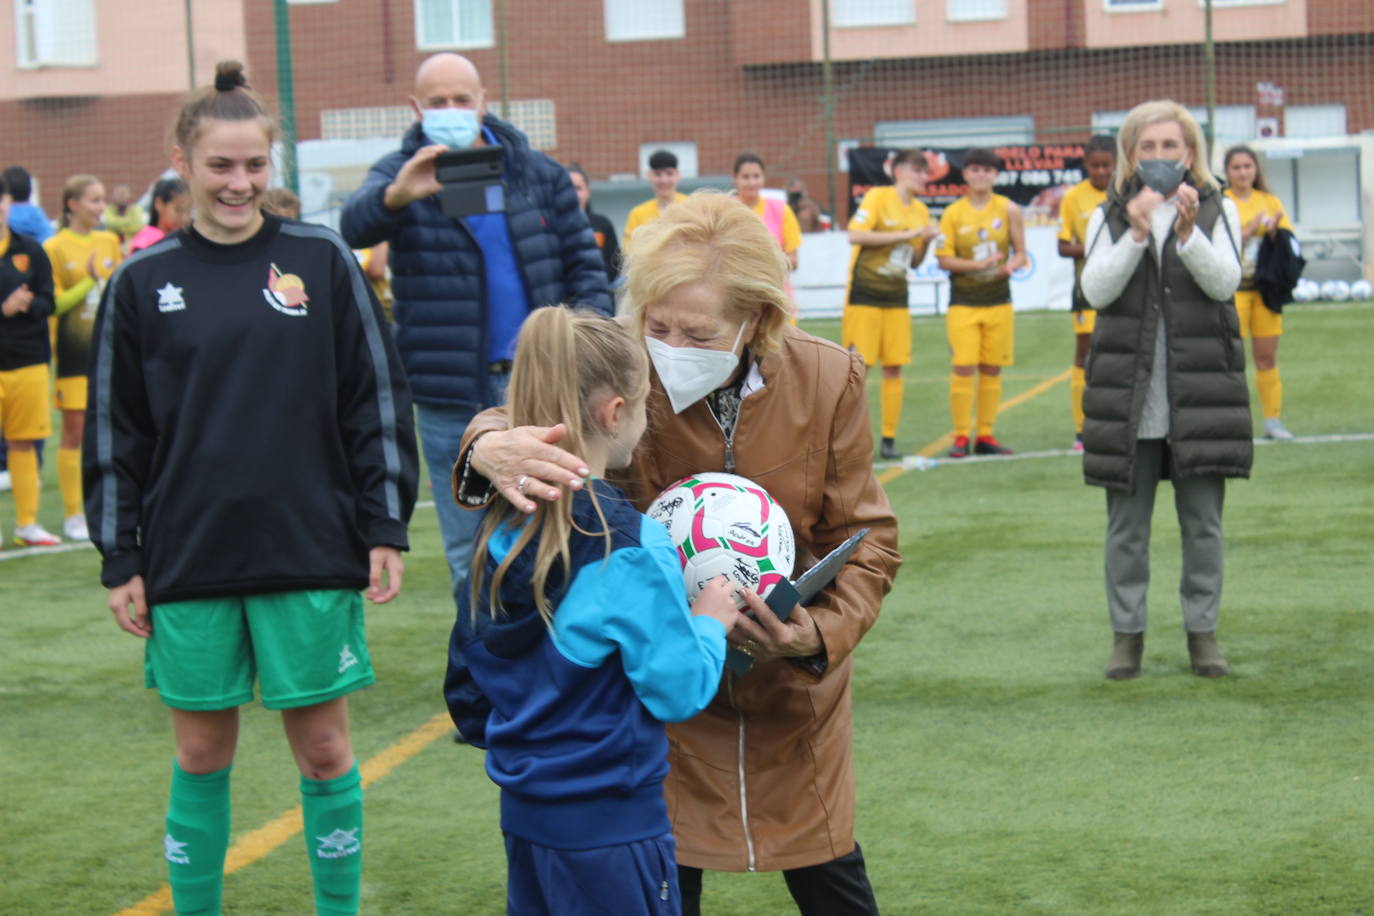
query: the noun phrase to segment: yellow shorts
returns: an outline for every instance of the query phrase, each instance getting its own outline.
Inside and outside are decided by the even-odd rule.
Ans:
[[[49,368],[45,363],[7,371],[0,371],[0,428],[5,439],[16,441],[33,441],[45,439],[51,435],[51,414],[48,407]]]
[[[846,305],[843,312],[841,333],[843,346],[857,351],[866,365],[901,366],[911,363],[911,320],[907,307],[880,307],[860,305]]]
[[[1264,305],[1260,293],[1256,290],[1240,290],[1235,293],[1235,304],[1239,320],[1242,338],[1261,337],[1276,337],[1282,335],[1282,314],[1274,312]]]
[[[1009,303],[995,306],[975,306],[951,305],[947,315],[947,334],[954,366],[972,366],[976,365],[1009,366],[1014,362],[1014,325],[1013,306]]]
[[[1095,328],[1096,318],[1096,309],[1089,308],[1079,311],[1070,312],[1075,334],[1082,335],[1091,334]]]
[[[58,410],[85,410],[87,406],[87,394],[88,384],[86,376],[74,376],[56,379],[54,405]]]

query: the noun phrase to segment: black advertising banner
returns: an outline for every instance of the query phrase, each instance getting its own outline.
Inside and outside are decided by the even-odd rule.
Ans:
[[[1002,159],[1004,167],[998,176],[995,190],[1025,208],[1028,225],[1050,223],[1057,220],[1060,200],[1067,189],[1085,178],[1082,144],[997,146],[992,150]],[[961,169],[969,148],[923,149],[929,164],[925,192],[920,198],[936,215],[966,192]],[[890,162],[899,150],[874,147],[859,147],[848,150],[851,216],[865,192],[874,186],[891,184]]]

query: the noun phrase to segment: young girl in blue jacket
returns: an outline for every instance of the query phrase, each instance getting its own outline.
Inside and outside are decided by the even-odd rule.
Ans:
[[[675,850],[662,789],[668,766],[664,722],[685,720],[706,706],[719,686],[727,634],[738,618],[731,588],[723,577],[711,582],[688,608],[678,558],[663,526],[636,511],[624,493],[600,478],[607,471],[626,467],[645,427],[649,374],[645,349],[617,321],[553,306],[534,311],[521,330],[507,396],[512,424],[565,425],[574,452],[587,458],[592,480],[568,500],[542,503],[527,517],[502,499],[491,505],[481,525],[468,589],[462,595],[452,636],[445,692],[452,718],[467,742],[487,749],[487,772],[501,790],[501,820],[508,856],[508,914],[680,914]]]

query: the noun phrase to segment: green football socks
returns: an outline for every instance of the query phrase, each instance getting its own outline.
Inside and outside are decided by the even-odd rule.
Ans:
[[[316,780],[302,777],[300,785],[303,806],[304,836],[311,865],[318,916],[354,916],[359,912],[362,861],[363,793],[360,773],[356,763],[349,772],[333,780]]]
[[[207,774],[186,774],[174,760],[164,840],[164,849],[176,913],[180,916],[218,916],[221,910],[224,863],[230,831],[230,767]]]

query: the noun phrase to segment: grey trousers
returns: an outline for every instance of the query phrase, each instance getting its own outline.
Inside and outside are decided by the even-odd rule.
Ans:
[[[1132,634],[1146,631],[1151,525],[1156,490],[1164,467],[1166,443],[1163,439],[1138,440],[1132,493],[1106,490],[1108,515],[1105,550],[1105,579],[1110,620],[1114,632]],[[1224,477],[1203,477],[1172,481],[1182,544],[1182,570],[1179,591],[1185,629],[1192,633],[1212,633],[1217,626],[1223,575],[1223,537],[1221,520],[1225,488]]]

